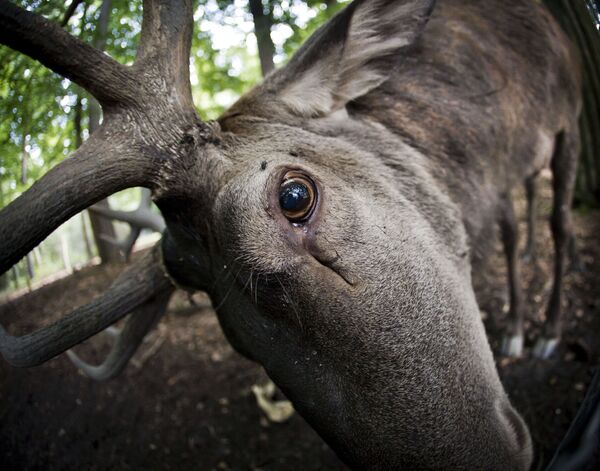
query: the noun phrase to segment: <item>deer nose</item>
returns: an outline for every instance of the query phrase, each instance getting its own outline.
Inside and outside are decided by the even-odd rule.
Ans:
[[[524,470],[528,470],[531,465],[533,454],[533,449],[530,435],[527,427],[521,416],[517,413],[508,400],[505,398],[496,402],[496,410],[504,435],[503,440],[506,441],[506,447],[509,451],[509,458],[510,462],[514,463],[515,469]]]

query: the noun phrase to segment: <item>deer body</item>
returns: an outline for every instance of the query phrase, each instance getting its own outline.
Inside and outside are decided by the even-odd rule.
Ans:
[[[556,208],[552,226],[560,236],[557,251],[569,240],[569,204],[575,165],[579,84],[576,62],[562,32],[540,5],[533,1],[357,0],[317,31],[286,66],[272,73],[213,123],[200,123],[192,110],[187,82],[178,73],[187,63],[183,36],[165,42],[158,39],[167,29],[152,32],[155,24],[172,21],[170,9],[148,1],[150,15],[142,38],[159,50],[165,43],[165,69],[176,76],[172,100],[168,95],[143,135],[145,150],[157,129],[170,129],[154,156],[161,166],[147,177],[167,226],[158,258],[173,283],[209,292],[227,338],[238,351],[261,364],[298,410],[350,466],[361,469],[528,469],[532,459],[531,442],[527,428],[508,400],[498,377],[471,284],[473,261],[487,253],[492,228],[505,210],[509,189],[550,162],[565,178],[555,178]],[[36,364],[61,349],[55,345],[42,354],[35,336],[34,353],[21,355],[19,340],[0,331],[4,355],[21,365]],[[159,293],[173,288],[164,277],[149,277]],[[138,69],[150,63],[154,49],[145,45]],[[133,308],[153,301],[144,290]],[[107,98],[107,107],[121,120],[121,111]],[[174,105],[173,120],[164,120],[165,111]],[[80,199],[98,199],[99,195],[85,193]],[[110,92],[98,86],[101,98]],[[138,340],[141,327],[131,329]],[[18,218],[17,208],[8,217]]]
[[[283,288],[287,271],[301,270],[294,262],[282,269],[285,250],[271,228],[241,226],[217,213],[237,239],[221,242],[243,260],[268,259],[251,265],[255,276],[264,276],[263,288],[255,287],[257,300],[279,291],[291,323],[306,334],[301,340],[280,326],[266,334],[258,324],[240,332],[240,319],[248,317],[243,284],[235,300],[231,292],[212,295],[223,302],[218,314],[234,347],[261,362],[298,408],[344,458],[360,468],[435,467],[442,463],[449,468],[460,467],[457,450],[442,445],[454,431],[475,430],[479,440],[471,467],[527,468],[531,448],[526,428],[503,397],[472,293],[469,257],[485,257],[496,221],[501,217],[511,188],[550,163],[556,135],[565,130],[575,133],[580,105],[577,63],[562,32],[544,9],[529,1],[516,3],[447,1],[439,2],[418,40],[397,55],[373,58],[388,74],[381,84],[338,107],[322,110],[330,84],[326,81],[327,58],[288,65],[296,74],[292,80],[280,71],[240,101],[220,119],[221,130],[251,142],[250,147],[262,146],[269,166],[297,167],[322,177],[339,201],[325,192],[323,218],[306,236],[284,235],[309,251],[351,286],[329,286],[325,276],[297,289],[303,294],[294,296],[292,287]],[[341,383],[345,386],[329,398],[313,385],[314,381]],[[324,293],[339,308],[340,320],[322,306]],[[452,353],[428,343],[428,339],[443,338]],[[425,364],[414,364],[416,350],[427,349]],[[262,187],[244,183],[236,190],[252,193]],[[361,359],[359,371],[338,372]],[[445,383],[441,391],[431,382],[432,374]],[[253,160],[244,173],[260,173]],[[408,450],[407,443],[419,443],[418,454]],[[472,417],[486,417],[485,424],[469,422]],[[330,421],[335,423],[335,431],[322,433]],[[257,240],[272,251],[266,258]],[[243,206],[260,205],[248,196]],[[470,399],[460,400],[466,384]],[[403,395],[389,384],[402,384]],[[391,366],[381,377],[381,364]],[[415,397],[427,404],[422,410]],[[269,282],[270,275],[284,279]],[[306,349],[316,353],[305,358]]]
[[[510,191],[524,179],[532,180],[542,168],[549,168],[554,154],[554,211],[552,227],[556,251],[554,286],[548,309],[548,324],[533,353],[543,358],[551,355],[561,334],[561,282],[564,271],[566,246],[573,247],[572,227],[568,208],[571,204],[579,146],[578,118],[581,108],[581,81],[578,57],[559,26],[546,10],[533,2],[516,3],[508,7],[492,2],[449,2],[438,4],[419,45],[398,64],[399,75],[353,105],[357,111],[393,129],[407,141],[424,152],[432,161],[431,168],[439,186],[445,188],[460,208],[475,266],[489,253],[496,221],[499,221],[509,269],[510,317],[503,353],[518,356],[522,353],[523,331],[522,297],[517,256],[517,231]]]
[[[437,182],[460,208],[472,249],[483,255],[497,216],[501,197],[529,176],[550,165],[556,134],[575,126],[580,106],[579,66],[565,36],[546,10],[533,2],[519,2],[506,6],[501,2],[439,1],[419,43],[397,62],[394,76],[377,89],[349,106],[358,115],[368,117],[392,130],[428,157],[432,174]]]

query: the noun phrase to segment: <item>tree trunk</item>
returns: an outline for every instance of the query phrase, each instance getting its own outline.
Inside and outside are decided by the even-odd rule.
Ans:
[[[272,24],[272,19],[269,11],[266,15],[261,0],[250,0],[249,3],[251,13],[253,17],[258,48],[262,73],[264,77],[274,69],[273,57],[275,52],[275,48],[270,35]]]
[[[0,182],[0,208],[3,208],[4,206],[4,191],[1,179]]]
[[[19,282],[18,269],[17,265],[15,265],[11,267],[11,272],[13,284],[15,290],[19,288]]]
[[[27,174],[29,154],[27,149],[28,143],[28,136],[27,132],[23,132],[22,141],[21,158],[22,156],[21,165],[21,177],[20,179],[22,184],[27,184]]]
[[[75,148],[78,149],[82,143],[82,123],[83,113],[82,109],[81,96],[77,96],[75,108],[74,118]],[[93,252],[87,228],[84,212],[80,213],[82,238],[83,236],[88,261],[94,257]]]
[[[22,185],[27,183],[27,176],[29,155],[27,147],[28,147],[28,141],[29,141],[27,132],[25,131],[22,138],[22,145],[21,154],[22,158],[21,163],[21,181]],[[27,285],[30,292],[31,290],[31,282],[34,276],[35,276],[33,260],[31,251],[25,257],[26,275]]]
[[[83,0],[72,0],[63,17],[61,24],[62,27],[66,26],[70,19],[73,15],[74,14],[77,7],[81,4]]]
[[[118,262],[122,260],[122,257],[118,249],[111,241],[116,239],[116,234],[111,220],[95,214],[88,212],[90,219],[94,240],[102,263],[107,263]],[[110,207],[107,198],[96,203],[97,205],[108,209]]]
[[[85,218],[85,213],[80,213],[81,225],[82,236],[83,236],[86,253],[88,260],[91,260],[94,256],[91,243],[89,237],[87,224]]]
[[[0,275],[0,291],[5,289],[8,288],[9,283],[8,274],[9,273],[5,273],[2,275]],[[0,208],[4,208],[4,196],[2,183],[0,180]]]
[[[30,280],[34,278],[35,274],[32,251],[28,253],[25,260],[26,260],[27,276]]]
[[[64,267],[68,272],[72,272],[72,268],[69,250],[67,238],[65,234],[61,234],[60,238],[61,248],[61,256],[63,263]]]
[[[122,257],[117,247],[109,241],[116,239],[116,233],[113,224],[111,220],[92,212],[88,212],[96,247],[102,263],[108,263],[121,261]],[[104,0],[102,4],[94,41],[94,46],[99,50],[103,50],[106,42],[112,0]],[[89,115],[89,135],[91,135],[100,127],[101,111],[99,104],[93,97],[89,97],[88,103]],[[110,208],[108,199],[103,199],[96,204],[102,207]]]
[[[32,253],[36,264],[38,267],[42,265],[43,263],[42,254],[39,246],[34,249],[33,249],[31,253]]]

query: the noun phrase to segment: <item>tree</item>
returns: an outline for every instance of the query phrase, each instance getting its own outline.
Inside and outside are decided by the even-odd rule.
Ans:
[[[338,8],[337,0],[313,1],[308,1],[307,4],[312,7],[316,7],[317,13],[307,28],[300,28],[296,26],[296,20],[290,8],[283,10],[281,1],[272,0],[264,2],[261,0],[249,0],[249,8],[253,18],[262,74],[264,77],[275,68],[274,59],[276,48],[271,37],[271,31],[275,22],[288,25],[295,29],[296,34],[303,38],[298,42],[303,42],[313,31],[315,25],[320,24],[326,19],[332,16]],[[274,10],[277,5],[282,11],[283,15],[276,21],[273,15]]]
[[[273,57],[275,52],[275,47],[270,35],[271,31],[272,21],[271,13],[269,10],[266,14],[261,0],[249,0],[249,6],[253,17],[255,28],[255,33],[257,41],[260,60],[262,73],[265,76],[274,69]]]

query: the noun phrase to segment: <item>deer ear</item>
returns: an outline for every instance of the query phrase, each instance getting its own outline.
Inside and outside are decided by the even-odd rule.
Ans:
[[[356,0],[315,33],[295,55],[287,65],[270,76],[264,84],[292,113],[304,116],[323,116],[343,107],[349,102],[365,94],[386,80],[391,66],[385,58],[391,58],[401,50],[415,41],[429,19],[435,0]]]

